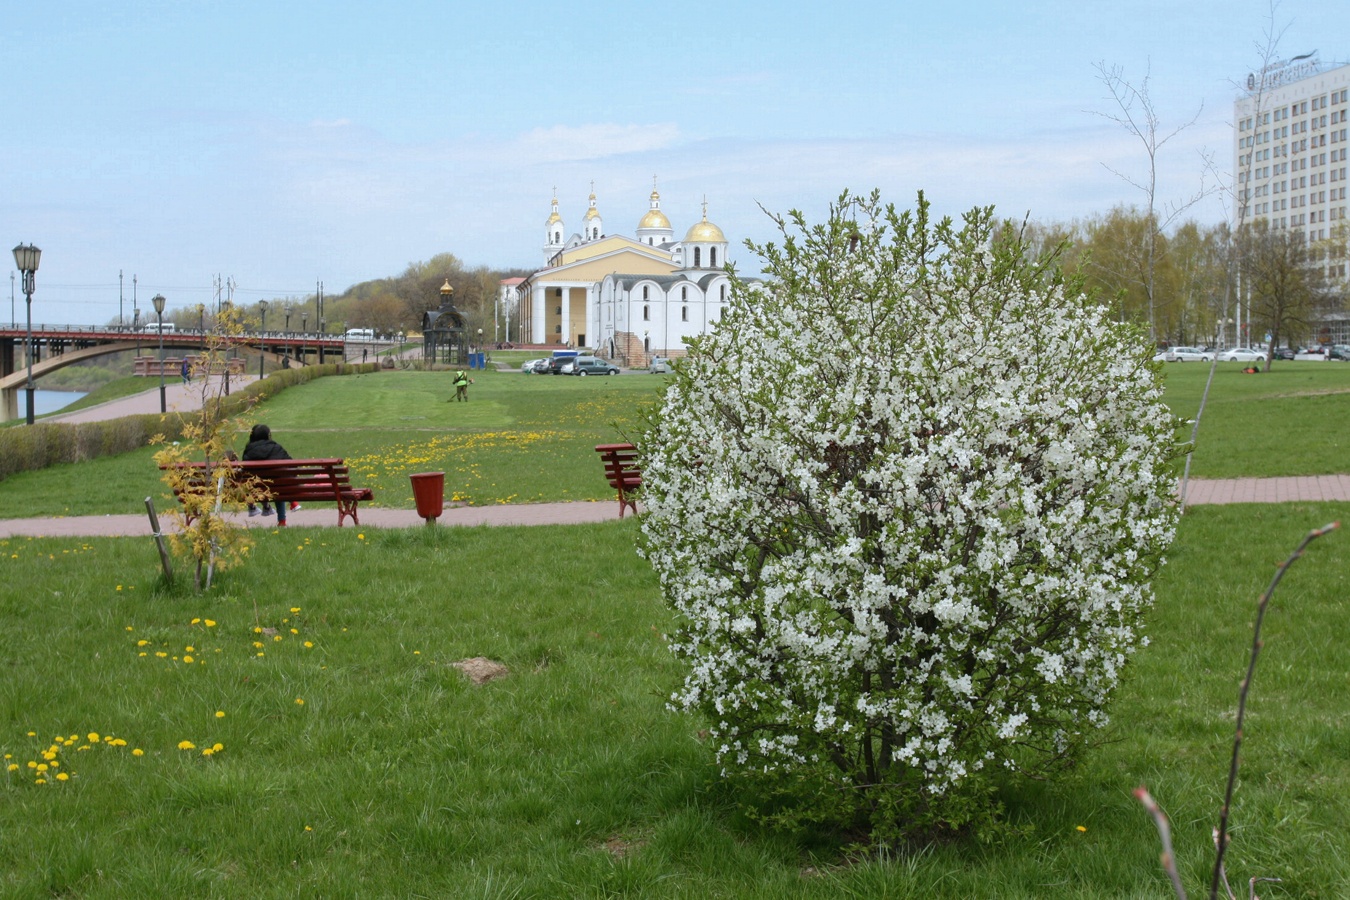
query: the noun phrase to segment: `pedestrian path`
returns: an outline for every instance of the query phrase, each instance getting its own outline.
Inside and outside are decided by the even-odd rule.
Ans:
[[[159,386],[157,379],[147,378],[145,391],[68,413],[60,413],[42,417],[41,422],[83,423],[119,418],[125,416],[160,412]],[[200,378],[185,386],[177,375],[165,381],[165,409],[170,412],[186,412],[201,408],[203,384]],[[239,390],[257,379],[256,375],[230,375],[230,390]],[[217,381],[222,376],[212,376],[212,382]],[[213,397],[216,389],[213,385],[211,389]]]
[[[1215,480],[1193,479],[1189,481],[1187,505],[1342,501],[1350,503],[1350,474],[1280,478]],[[619,519],[617,501],[610,499],[599,501],[448,507],[436,523],[441,526],[487,526],[580,525]],[[0,539],[27,536],[75,537],[148,536],[151,532],[147,514],[121,514],[116,515],[15,519],[0,519]],[[403,528],[426,525],[414,510],[370,507],[359,510],[360,525],[344,527],[359,529]],[[337,512],[334,506],[316,504],[288,514],[288,527],[337,527]],[[257,529],[277,529],[275,519],[264,517],[252,518],[239,514],[231,516],[238,524]],[[161,526],[168,528],[169,518],[165,515]]]

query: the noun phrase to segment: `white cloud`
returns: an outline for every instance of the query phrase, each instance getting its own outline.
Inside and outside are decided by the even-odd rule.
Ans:
[[[576,126],[558,125],[546,128],[536,128],[520,136],[516,143],[521,153],[533,161],[554,160],[558,161],[599,159],[627,154],[652,152],[665,149],[675,144],[680,136],[679,128],[673,123],[660,123],[648,125],[624,125],[609,123],[600,123]]]

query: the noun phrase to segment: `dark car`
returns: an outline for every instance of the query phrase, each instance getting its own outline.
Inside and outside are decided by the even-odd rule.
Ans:
[[[592,374],[618,375],[620,370],[617,365],[595,357],[587,356],[578,356],[573,361],[573,367],[570,374],[581,376]]]
[[[1292,348],[1284,347],[1276,347],[1272,353],[1272,358],[1279,360],[1294,360],[1296,353]]]
[[[550,359],[547,371],[551,375],[570,374],[572,364],[576,358],[575,356],[558,356]]]
[[[1350,361],[1350,345],[1333,345],[1330,350],[1328,359],[1344,361]]]

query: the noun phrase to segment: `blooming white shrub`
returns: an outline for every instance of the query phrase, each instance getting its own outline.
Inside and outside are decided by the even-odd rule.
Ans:
[[[1174,532],[1171,419],[1147,343],[1057,276],[1052,260],[1029,259],[1016,233],[996,231],[988,208],[968,213],[961,227],[930,222],[923,195],[913,213],[845,194],[824,225],[778,220],[784,243],[752,247],[767,263],[764,286],[735,281],[729,311],[714,332],[693,342],[639,448],[644,455],[644,548],[681,623],[670,644],[688,670],[672,705],[702,712],[724,771],[781,774],[821,784],[850,811],[904,832],[961,824],[987,796],[995,768],[1033,772],[1070,757],[1088,733],[1106,723],[1106,704],[1136,646],[1154,572]]]

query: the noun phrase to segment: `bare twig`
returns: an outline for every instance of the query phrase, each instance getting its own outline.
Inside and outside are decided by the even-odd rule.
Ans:
[[[1144,786],[1135,789],[1134,794],[1152,816],[1158,831],[1163,850],[1160,859],[1161,864],[1170,879],[1179,900],[1188,900],[1177,869],[1171,841],[1170,825],[1166,816]]]
[[[1307,546],[1315,539],[1339,527],[1339,522],[1335,522],[1310,531],[1294,551],[1278,568],[1270,584],[1259,601],[1247,671],[1241,685],[1236,720],[1235,735],[1226,790],[1222,807],[1216,844],[1216,859],[1210,889],[1210,900],[1217,900],[1219,885],[1223,871],[1223,861],[1228,841],[1227,829],[1231,803],[1239,767],[1239,753],[1243,738],[1243,725],[1248,697],[1257,660],[1262,647],[1261,630],[1265,614],[1272,596],[1285,573],[1302,555]]]

